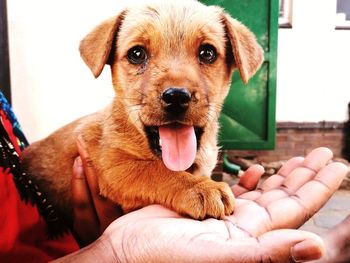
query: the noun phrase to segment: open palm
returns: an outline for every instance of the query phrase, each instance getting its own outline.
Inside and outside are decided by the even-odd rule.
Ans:
[[[236,207],[233,215],[227,217],[223,220],[209,219],[198,221],[183,217],[172,211],[161,206],[153,205],[123,216],[113,222],[99,240],[105,246],[111,246],[114,251],[114,255],[122,262],[272,262],[287,262],[291,260],[291,247],[295,248],[292,254],[297,259],[314,259],[322,256],[323,244],[319,237],[311,233],[292,229],[297,228],[304,223],[323,206],[339,186],[347,171],[346,166],[335,162],[327,164],[332,157],[332,153],[327,148],[318,148],[310,153],[306,158],[297,157],[288,161],[277,174],[270,177],[255,190],[258,179],[262,173],[261,167],[254,166],[241,178],[239,184],[232,188],[236,196]]]

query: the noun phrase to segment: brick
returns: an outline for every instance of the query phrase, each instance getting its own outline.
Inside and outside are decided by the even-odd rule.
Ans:
[[[303,156],[315,148],[323,146],[330,148],[334,153],[335,157],[341,157],[341,150],[343,146],[343,138],[342,129],[335,126],[337,128],[330,128],[326,125],[313,125],[309,124],[305,125],[296,123],[292,128],[281,128],[277,129],[275,150],[270,151],[264,150],[260,150],[228,151],[229,156],[248,157],[255,158],[260,162],[270,162],[289,159],[295,156]]]
[[[276,146],[277,146],[276,148],[282,149],[286,149],[295,148],[295,142],[293,141],[290,141],[286,142],[277,142]]]

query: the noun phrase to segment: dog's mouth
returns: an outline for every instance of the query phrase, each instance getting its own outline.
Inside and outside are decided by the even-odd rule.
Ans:
[[[153,153],[162,159],[165,165],[169,170],[176,171],[183,171],[189,169],[194,162],[196,156],[197,150],[199,147],[201,135],[203,134],[203,128],[176,123],[159,126],[146,126],[145,130],[148,140],[149,145]]]

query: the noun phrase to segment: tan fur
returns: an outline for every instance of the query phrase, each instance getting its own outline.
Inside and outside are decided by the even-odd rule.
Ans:
[[[205,6],[195,1],[174,2],[160,1],[148,5],[142,4],[122,11],[115,17],[106,21],[96,28],[81,42],[80,51],[84,60],[96,77],[100,74],[105,64],[111,64],[113,83],[116,95],[112,103],[102,111],[80,119],[60,129],[47,138],[32,144],[23,154],[23,164],[39,181],[40,188],[46,191],[57,207],[66,214],[67,218],[71,218],[70,181],[73,162],[78,155],[75,143],[77,136],[81,134],[85,140],[97,174],[101,194],[121,205],[126,212],[140,207],[155,203],[164,205],[180,213],[198,219],[209,217],[220,218],[233,212],[234,199],[230,189],[226,184],[214,182],[208,178],[216,163],[218,149],[217,144],[218,118],[224,99],[228,93],[232,72],[237,67],[244,82],[248,81],[262,63],[263,54],[253,35],[248,29],[225,13],[221,8]],[[194,164],[188,171],[174,172],[167,169],[159,157],[155,156],[149,147],[144,130],[145,125],[160,126],[166,122],[163,106],[159,98],[161,93],[169,86],[186,87],[196,100],[191,103],[182,123],[203,127],[204,131]],[[136,45],[141,45],[147,48],[150,58],[146,66],[131,65],[126,58],[127,50]],[[199,45],[207,42],[217,48],[218,57],[215,63],[207,65],[200,64],[197,57]]]

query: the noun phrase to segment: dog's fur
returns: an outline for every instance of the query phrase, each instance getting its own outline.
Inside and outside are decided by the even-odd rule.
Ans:
[[[198,219],[209,217],[220,218],[233,212],[234,198],[229,187],[225,184],[212,181],[208,178],[217,161],[217,146],[218,118],[224,100],[229,90],[233,70],[237,68],[245,84],[261,65],[263,58],[263,53],[254,36],[247,28],[224,12],[221,8],[213,6],[209,7],[195,1],[160,1],[147,4],[143,4],[123,10],[116,16],[102,23],[83,39],[80,46],[81,56],[97,78],[106,64],[111,66],[114,87],[116,95],[112,103],[103,110],[75,121],[60,129],[41,141],[34,143],[23,152],[22,159],[23,165],[35,178],[42,190],[46,192],[53,203],[70,219],[72,211],[70,188],[70,181],[74,159],[78,156],[76,141],[78,134],[83,136],[97,174],[100,193],[116,203],[120,204],[126,212],[154,203],[161,204],[182,214]],[[192,166],[185,171],[172,171],[166,168],[160,157],[152,151],[145,128],[160,126],[173,122],[199,127],[201,131],[195,160]],[[169,87],[184,87],[192,95],[185,115],[171,120],[164,109],[164,103],[160,98],[162,93]],[[211,44],[217,49],[217,60],[211,64],[200,63],[198,59],[198,48],[202,43]],[[128,50],[137,45],[145,47],[148,54],[148,62],[141,65],[131,64],[127,58]]]

